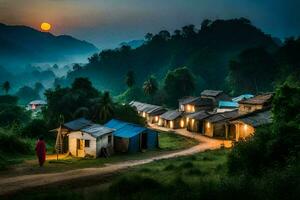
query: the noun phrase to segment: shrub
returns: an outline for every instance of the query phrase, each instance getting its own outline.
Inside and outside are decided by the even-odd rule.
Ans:
[[[50,134],[49,131],[49,129],[45,121],[40,119],[37,119],[33,120],[29,123],[23,128],[22,127],[21,134],[23,136],[33,138],[37,138],[41,135],[42,135],[46,138],[48,138],[52,136],[53,139],[54,135],[55,134]]]

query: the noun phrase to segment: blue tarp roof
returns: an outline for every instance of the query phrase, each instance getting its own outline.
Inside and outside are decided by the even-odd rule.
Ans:
[[[117,120],[113,119],[107,123],[103,126],[117,130],[113,133],[114,135],[115,136],[125,138],[130,138],[135,136],[147,130],[146,128],[133,124]]]
[[[237,108],[238,107],[238,103],[237,102],[229,101],[219,101],[219,106],[220,108],[224,107],[229,108]]]

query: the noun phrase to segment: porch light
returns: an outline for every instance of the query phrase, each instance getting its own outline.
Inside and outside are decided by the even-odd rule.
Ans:
[[[208,129],[209,127],[210,129],[210,123],[208,121],[206,125]]]
[[[246,124],[244,124],[244,131],[247,131],[248,127],[248,125]]]
[[[180,123],[181,128],[185,127],[184,126],[184,120],[182,119]]]
[[[159,119],[157,115],[155,118],[155,122],[157,122]]]
[[[170,128],[173,128],[174,126],[174,125],[173,121],[170,121]]]
[[[189,122],[189,118],[187,116],[186,120],[187,124]]]
[[[146,116],[146,113],[144,111],[142,115],[145,119]]]

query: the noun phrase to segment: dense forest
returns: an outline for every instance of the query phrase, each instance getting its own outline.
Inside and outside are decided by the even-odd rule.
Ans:
[[[68,85],[77,77],[85,76],[89,78],[97,88],[111,90],[115,96],[126,89],[124,82],[124,77],[127,72],[131,70],[136,74],[136,84],[140,85],[151,75],[156,76],[158,80],[162,80],[168,71],[180,67],[186,66],[195,77],[195,93],[205,88],[218,89],[225,89],[227,86],[225,81],[229,71],[229,61],[234,58],[242,51],[246,49],[259,47],[264,49],[268,52],[275,52],[278,48],[278,43],[270,36],[253,26],[249,20],[242,18],[241,19],[208,21],[207,19],[203,21],[199,30],[193,25],[188,25],[179,30],[175,30],[173,34],[166,30],[163,30],[156,34],[147,33],[145,37],[146,42],[141,46],[133,50],[128,46],[123,46],[120,48],[112,50],[105,50],[90,57],[88,64],[74,71],[70,72],[66,78],[58,81],[59,84]],[[157,84],[162,84],[161,81]]]

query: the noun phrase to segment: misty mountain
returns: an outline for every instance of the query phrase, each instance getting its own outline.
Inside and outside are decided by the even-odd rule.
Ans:
[[[79,56],[87,57],[98,51],[98,50],[93,44],[83,41],[77,39],[70,36],[64,35],[56,36],[50,33],[45,32],[41,32],[32,28],[24,26],[13,26],[2,24],[0,22],[0,65],[9,68],[6,66],[24,66],[28,64],[35,63],[48,63],[71,62],[75,58]]]
[[[208,20],[203,21],[199,30],[193,25],[189,25],[177,30],[175,30],[173,34],[166,30],[163,30],[156,34],[146,34],[146,42],[141,46],[135,49],[125,46],[112,50],[105,50],[91,57],[87,65],[77,70],[70,72],[66,78],[60,79],[59,84],[64,85],[69,85],[77,77],[88,77],[100,90],[111,90],[113,94],[117,94],[125,90],[127,86],[124,81],[125,74],[130,70],[133,70],[136,76],[136,81],[139,86],[152,74],[162,83],[167,72],[175,68],[185,66],[189,68],[196,78],[198,91],[203,88],[222,89],[226,88],[226,78],[229,72],[229,61],[234,58],[242,51],[249,48],[260,47],[267,49],[269,51],[275,51],[278,47],[277,42],[274,42],[273,38],[251,24],[249,20],[242,18],[241,19],[223,20],[212,21]]]

